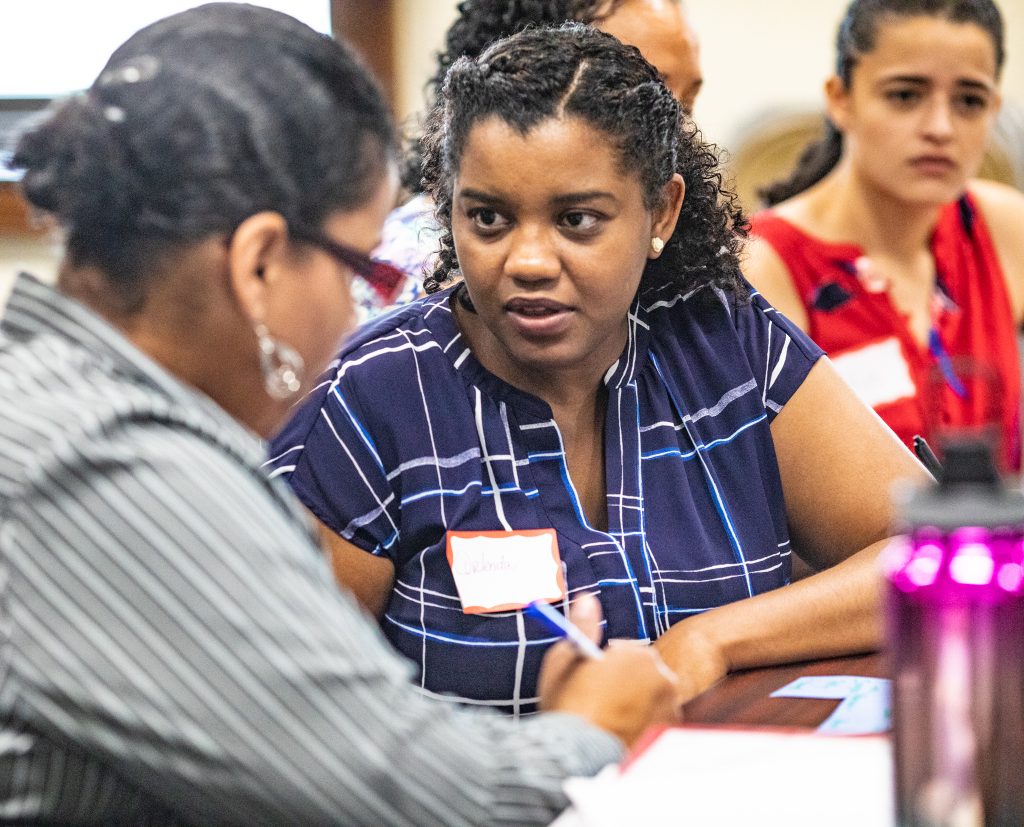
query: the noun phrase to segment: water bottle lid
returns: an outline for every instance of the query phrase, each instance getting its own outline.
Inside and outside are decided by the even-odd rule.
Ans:
[[[910,530],[927,525],[947,532],[966,525],[992,529],[1018,527],[1024,534],[1024,493],[1004,486],[997,471],[990,446],[984,440],[972,439],[949,443],[944,447],[942,468],[937,485],[926,488],[916,493],[904,507],[903,516]]]
[[[933,527],[945,533],[964,526],[975,526],[988,529],[1009,528],[1020,528],[1024,534],[1024,495],[1017,491],[995,490],[981,487],[963,486],[954,493],[940,487],[931,488],[921,492],[911,499],[904,510],[903,518],[910,530],[920,527]]]

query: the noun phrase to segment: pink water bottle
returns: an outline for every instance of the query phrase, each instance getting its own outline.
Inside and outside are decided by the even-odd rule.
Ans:
[[[971,827],[983,825],[1024,825],[1024,495],[1003,485],[995,469],[989,447],[981,440],[947,446],[938,484],[917,493],[904,508],[906,538],[895,542],[884,557],[888,586],[887,642],[893,679],[893,716],[898,822],[902,827]]]

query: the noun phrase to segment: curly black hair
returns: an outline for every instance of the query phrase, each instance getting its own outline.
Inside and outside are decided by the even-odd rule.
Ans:
[[[703,142],[698,130],[639,50],[591,27],[571,22],[562,26],[528,30],[495,43],[477,59],[462,58],[452,66],[429,118],[425,137],[424,182],[433,199],[441,231],[439,264],[426,278],[423,286],[432,293],[459,274],[451,226],[453,182],[468,135],[476,122],[495,115],[524,135],[548,118],[577,117],[607,135],[617,150],[622,168],[639,177],[648,208],[658,205],[669,180],[678,172],[684,180],[686,192],[679,220],[660,258],[648,261],[641,286],[647,289],[672,285],[684,292],[710,284],[742,297],[749,291],[740,273],[739,256],[747,226],[735,194],[725,187],[716,148]]]
[[[61,103],[44,122],[20,138],[11,166],[25,170],[21,186],[30,203],[55,216],[67,232],[68,259],[75,265],[97,265],[127,312],[141,306],[155,256],[172,255],[177,246],[231,231],[248,216],[267,209],[278,212],[293,226],[317,228],[331,212],[361,204],[374,190],[397,151],[397,137],[384,99],[372,78],[348,48],[287,15],[263,8],[235,3],[212,3],[166,18],[137,32],[116,50],[89,91]]]
[[[990,35],[995,50],[997,74],[1005,62],[1004,25],[1000,11],[993,0],[853,0],[847,8],[836,37],[836,74],[848,89],[852,81],[853,71],[860,57],[873,51],[880,26],[889,21],[918,16],[938,17],[956,23],[971,23],[980,27]],[[826,118],[822,137],[812,142],[803,150],[794,170],[789,176],[760,190],[759,195],[767,206],[773,206],[804,191],[820,181],[838,164],[843,152],[843,134]]]
[[[513,35],[530,27],[557,25],[566,22],[594,23],[611,15],[625,0],[462,0],[457,7],[457,18],[447,31],[445,49],[437,54],[435,73],[427,84],[428,99],[433,102],[442,86],[449,69],[459,57],[476,58],[490,45],[499,39]],[[423,151],[421,136],[412,139],[402,177],[402,185],[411,192],[422,192],[421,172]]]
[[[500,39],[517,33],[529,27],[557,25],[567,22],[592,23],[610,16],[625,0],[530,0],[464,0],[457,5],[458,16],[447,32],[445,50],[438,54],[436,70],[428,85],[434,94],[441,89],[449,68],[460,57],[476,58],[490,45]]]

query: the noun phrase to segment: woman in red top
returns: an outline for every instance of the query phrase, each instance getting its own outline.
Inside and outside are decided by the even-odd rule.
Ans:
[[[1024,196],[1007,186],[974,180],[1001,102],[997,84],[1004,57],[1002,15],[990,0],[853,0],[839,30],[837,72],[825,85],[828,119],[826,137],[806,150],[793,176],[764,192],[770,208],[755,217],[746,274],[773,304],[812,336],[827,352],[849,383],[909,445],[915,434],[934,435],[950,429],[997,424],[1005,467],[1020,469],[1020,374],[1016,337],[1024,312]]]

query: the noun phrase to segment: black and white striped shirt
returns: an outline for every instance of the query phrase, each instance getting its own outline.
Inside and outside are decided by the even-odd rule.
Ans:
[[[560,781],[568,774],[588,774],[621,756],[619,741],[569,715],[545,715],[522,724],[433,702],[410,686],[408,666],[391,652],[376,627],[337,588],[289,491],[262,474],[263,445],[208,399],[181,384],[84,307],[24,275],[17,282],[0,327],[0,823],[135,824],[545,824],[564,804]]]

